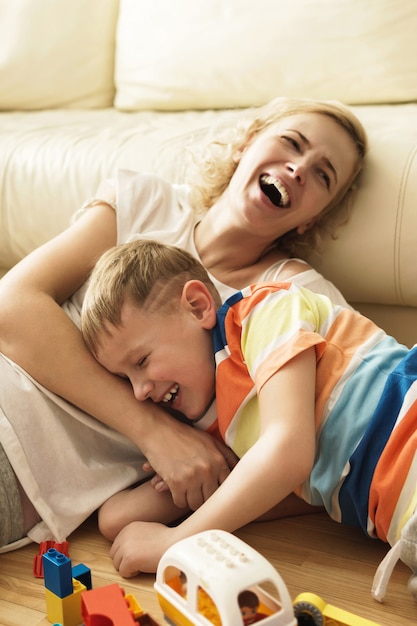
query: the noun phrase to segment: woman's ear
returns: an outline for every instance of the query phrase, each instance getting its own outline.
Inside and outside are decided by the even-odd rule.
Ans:
[[[232,157],[234,162],[237,164],[239,163],[244,153],[248,147],[251,143],[254,137],[254,133],[252,133],[246,138],[245,143],[244,143],[237,148],[236,149],[233,153]]]
[[[311,229],[314,225],[316,220],[314,219],[299,225],[296,229],[298,235],[303,235],[307,230]]]
[[[181,297],[181,304],[186,311],[190,312],[201,325],[204,329],[212,329],[216,323],[216,312],[217,308],[214,299],[206,285],[202,282],[198,280],[190,280],[185,283]]]
[[[237,164],[239,163],[245,150],[245,147],[241,147],[234,151],[233,156],[233,162]]]

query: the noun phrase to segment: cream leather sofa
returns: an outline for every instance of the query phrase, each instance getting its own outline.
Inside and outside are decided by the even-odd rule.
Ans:
[[[323,255],[310,261],[334,282],[352,303],[406,343],[413,344],[417,335],[417,8],[414,0],[219,0],[41,0],[0,0],[0,266],[3,272],[38,245],[66,227],[74,210],[93,194],[103,178],[112,176],[118,167],[154,171],[172,180],[182,180],[185,174],[182,157],[186,148],[203,139],[213,124],[222,124],[239,115],[241,108],[262,104],[278,95],[340,99],[351,106],[366,126],[370,140],[370,151],[351,221],[335,242],[327,242]]]

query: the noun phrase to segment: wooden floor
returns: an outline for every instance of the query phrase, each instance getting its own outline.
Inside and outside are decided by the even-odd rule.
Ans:
[[[239,537],[258,550],[274,564],[286,583],[293,599],[299,593],[307,591],[318,594],[329,603],[371,620],[383,626],[403,626],[407,624],[417,624],[417,605],[408,594],[406,586],[410,571],[401,562],[397,565],[390,583],[385,604],[378,604],[371,596],[372,579],[377,565],[386,553],[386,547],[365,537],[356,529],[342,527],[328,519],[324,513],[271,522],[252,524],[237,533]],[[14,552],[0,555],[0,626],[42,626],[47,625],[43,580],[35,578],[32,573],[33,558],[38,551],[37,546],[33,544]],[[133,593],[145,611],[151,615],[158,624],[166,626],[153,591],[154,576],[142,575],[128,581],[121,578],[114,569],[108,555],[109,543],[98,534],[94,517],[70,537],[70,555],[73,565],[84,563],[92,570],[93,586],[98,587],[116,582],[125,588],[125,593]]]

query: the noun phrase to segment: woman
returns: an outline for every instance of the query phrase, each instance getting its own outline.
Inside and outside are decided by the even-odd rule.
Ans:
[[[253,281],[289,279],[329,296],[338,303],[346,303],[340,293],[304,262],[296,258],[320,243],[320,235],[346,219],[347,202],[362,166],[366,148],[365,131],[349,110],[336,103],[278,99],[243,118],[234,138],[213,142],[214,151],[201,168],[202,180],[190,187],[171,185],[154,176],[120,172],[115,187],[107,183],[87,205],[70,228],[25,258],[0,281],[0,397],[3,492],[0,496],[4,533],[1,544],[10,544],[29,533],[35,542],[53,537],[60,542],[109,496],[147,476],[142,469],[144,456],[157,473],[155,489],[167,485],[177,506],[195,509],[224,481],[235,459],[215,441],[172,418],[156,404],[136,400],[128,383],[101,368],[86,348],[78,328],[84,284],[97,258],[109,247],[135,237],[147,237],[183,247],[202,260],[223,297]]]

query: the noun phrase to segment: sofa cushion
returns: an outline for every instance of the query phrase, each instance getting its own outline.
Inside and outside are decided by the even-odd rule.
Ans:
[[[46,111],[22,112],[4,112],[0,116],[0,267],[8,268],[32,250],[63,230],[69,225],[72,214],[88,199],[93,196],[103,179],[115,176],[118,167],[142,171],[152,171],[169,180],[184,180],[184,150],[207,135],[208,128],[217,121],[231,119],[233,111],[214,112],[210,111],[167,113],[148,112],[124,113],[111,108],[96,110],[58,109]]]
[[[114,93],[113,73],[114,63],[114,43],[118,4],[117,0],[16,0],[0,0],[0,109],[6,110],[17,109],[26,110],[59,107],[103,107],[112,105]]]
[[[96,111],[61,110],[27,113],[2,113],[0,128],[0,187],[2,191],[0,208],[0,266],[9,267],[33,249],[65,228],[69,223],[71,214],[87,199],[92,196],[103,178],[114,176],[118,168],[152,171],[172,181],[184,181],[187,173],[187,155],[198,145],[204,145],[213,125],[226,125],[240,115],[237,110],[166,112],[144,111],[125,113],[110,108]],[[353,107],[369,133],[370,149],[362,181],[357,194],[351,219],[340,231],[338,239],[326,241],[324,254],[311,259],[312,263],[340,288],[349,301],[417,307],[416,253],[415,236],[417,229],[417,104]]]
[[[414,0],[382,0],[365,2],[361,0],[227,0],[196,0],[140,2],[136,0],[121,0],[117,32],[115,81],[116,85],[115,106],[126,111],[150,108],[168,110],[242,107],[262,104],[278,95],[338,99],[350,104],[405,102],[417,100],[417,13]]]

